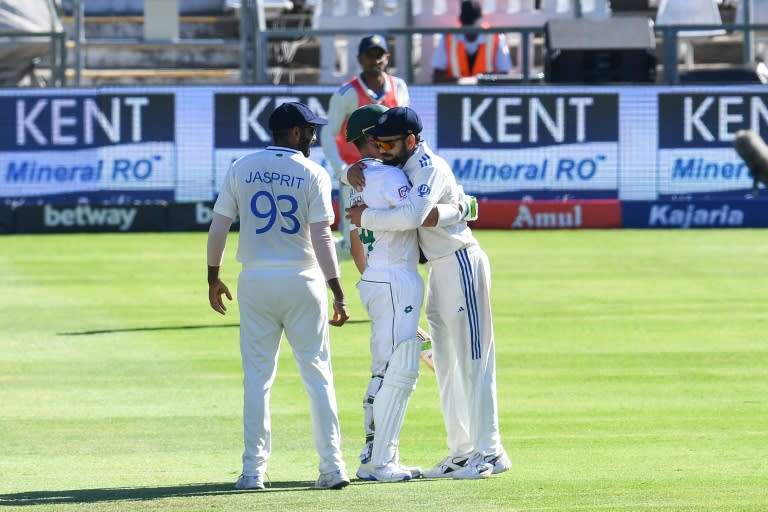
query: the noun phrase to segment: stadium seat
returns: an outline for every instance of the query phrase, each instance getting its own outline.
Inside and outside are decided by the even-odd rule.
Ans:
[[[752,0],[751,23],[760,24],[768,23],[768,1],[764,0]],[[764,63],[768,63],[768,36],[765,31],[756,31],[754,40],[756,48],[756,53]],[[744,7],[744,0],[739,0],[736,5],[735,23],[746,23]]]
[[[660,26],[669,25],[722,25],[719,8],[716,0],[661,0],[656,17],[656,24]],[[714,29],[710,30],[699,30],[681,31],[677,32],[679,44],[678,58],[684,62],[687,69],[693,68],[694,62],[694,45],[697,40],[708,39],[714,36],[724,35],[726,31],[722,29]]]

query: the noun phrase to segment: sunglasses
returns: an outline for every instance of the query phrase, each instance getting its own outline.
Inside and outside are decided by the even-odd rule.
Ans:
[[[405,135],[405,136],[394,139],[384,141],[384,140],[375,139],[376,145],[381,149],[385,151],[391,151],[395,147],[395,143],[402,140],[406,139],[409,135]]]

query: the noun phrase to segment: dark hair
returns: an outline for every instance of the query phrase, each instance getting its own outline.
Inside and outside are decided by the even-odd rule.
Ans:
[[[459,19],[461,24],[465,26],[473,25],[476,21],[482,17],[482,5],[476,0],[462,0]]]

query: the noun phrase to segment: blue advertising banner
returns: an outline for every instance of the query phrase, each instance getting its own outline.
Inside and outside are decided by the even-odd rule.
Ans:
[[[563,93],[557,94],[536,92],[527,94],[437,93],[437,144],[443,157],[451,164],[457,179],[465,189],[486,198],[531,199],[618,198],[619,108],[618,94]]]
[[[419,113],[425,130],[420,135],[452,168],[458,183],[480,199],[522,201],[532,213],[531,200],[563,201],[619,200],[626,204],[625,225],[646,227],[763,226],[760,210],[768,210],[768,192],[761,183],[755,195],[751,173],[733,148],[736,131],[746,128],[768,136],[768,95],[762,86],[478,86],[442,85],[411,87],[409,105]],[[205,87],[117,87],[86,89],[0,89],[0,204],[12,207],[52,205],[56,209],[42,209],[42,220],[56,226],[98,225],[105,210],[81,207],[174,204],[196,205],[174,211],[174,224],[200,229],[205,223],[205,208],[216,198],[221,181],[233,160],[272,144],[267,118],[276,106],[287,101],[302,101],[324,117],[335,86],[257,86]],[[312,147],[310,158],[324,166],[337,184],[319,143]],[[65,207],[82,206],[70,214]]]
[[[173,200],[176,182],[175,100],[173,94],[120,94],[68,91],[52,95],[48,93],[21,95],[0,96],[0,110],[7,113],[0,122],[0,196],[5,204],[59,203],[63,201],[124,203],[162,200]]]
[[[718,228],[751,227],[768,227],[768,212],[763,201],[736,200],[732,201],[630,201],[622,202],[622,222],[624,228]]]
[[[660,93],[658,101],[658,198],[663,199],[742,199],[751,197],[753,181],[750,171],[735,151],[733,146],[737,130],[745,129],[768,132],[768,95],[735,92],[709,93]]]
[[[218,93],[214,95],[214,122],[213,149],[215,166],[214,183],[215,191],[218,191],[228,168],[232,162],[250,152],[262,149],[272,144],[271,133],[268,128],[268,120],[271,113],[276,107],[285,102],[299,101],[307,105],[316,113],[324,117],[331,93],[308,92],[300,94],[288,94],[268,91],[261,93],[244,92],[226,93]],[[321,147],[318,142],[311,149],[310,158],[324,166],[325,158]],[[317,135],[319,141],[320,133],[319,129]]]

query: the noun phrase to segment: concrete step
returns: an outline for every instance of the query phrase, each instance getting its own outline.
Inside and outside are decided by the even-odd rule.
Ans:
[[[240,69],[109,69],[83,69],[81,76],[81,86],[120,85],[237,85],[242,83]],[[267,71],[268,79],[271,84],[286,84],[309,85],[318,83],[319,73],[317,69],[309,67],[269,67]],[[66,76],[69,84],[74,84],[75,74],[74,69],[67,69]],[[44,77],[48,76],[48,70],[40,70]]]
[[[154,85],[176,84],[197,85],[236,84],[241,82],[239,69],[83,69],[81,73],[81,86],[115,85],[135,85],[139,84]],[[75,78],[75,73],[74,69],[68,69],[66,75],[68,83],[72,84]]]
[[[180,16],[179,31],[180,38],[190,39],[213,38],[238,39],[240,22],[236,16],[230,15],[200,16]],[[85,16],[84,21],[85,37],[101,39],[110,38],[127,39],[143,37],[144,16]],[[70,38],[74,38],[74,18],[70,16],[64,16],[61,21]]]
[[[125,68],[151,68],[155,69],[170,68],[240,68],[240,40],[186,39],[170,42],[160,41],[156,42],[131,39],[124,40],[116,39],[89,39],[82,49],[83,67],[96,69]],[[74,49],[70,48],[67,53],[68,65],[73,66],[75,57]]]

